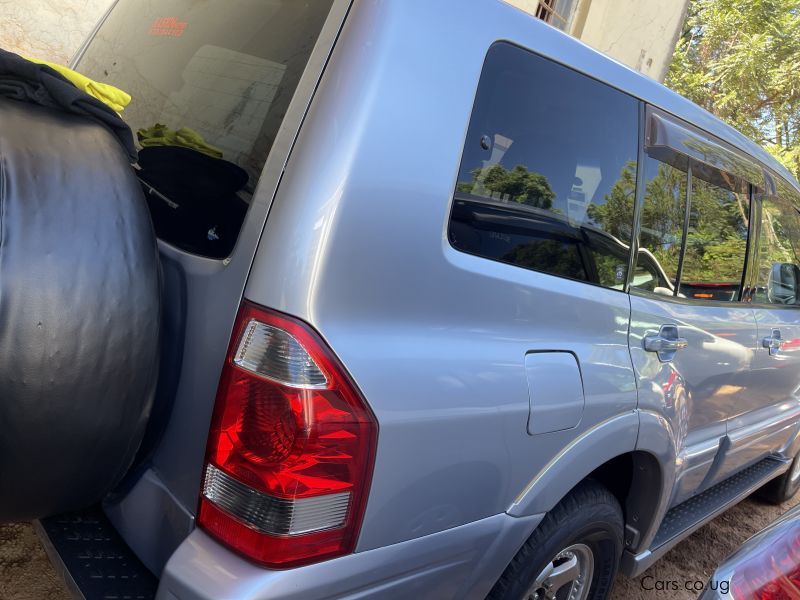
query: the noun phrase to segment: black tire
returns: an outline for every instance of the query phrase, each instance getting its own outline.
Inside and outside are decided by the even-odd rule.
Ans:
[[[536,580],[546,567],[562,550],[578,544],[588,546],[593,554],[594,566],[588,598],[601,600],[607,597],[613,585],[623,547],[623,515],[618,501],[605,487],[588,479],[577,486],[548,513],[508,566],[487,597],[490,600],[519,600]]]
[[[780,504],[789,500],[800,490],[800,471],[796,471],[800,468],[800,453],[797,454],[792,462],[789,469],[783,474],[764,485],[757,493],[758,497],[772,504]],[[793,472],[795,476],[794,482],[792,479]]]

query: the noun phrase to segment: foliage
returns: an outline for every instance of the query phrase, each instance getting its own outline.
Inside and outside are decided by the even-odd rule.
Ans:
[[[468,193],[474,193],[478,195],[505,198],[518,203],[538,208],[547,209],[551,208],[555,196],[546,177],[538,172],[529,171],[524,165],[517,165],[510,171],[498,163],[488,167],[473,169],[471,173],[473,180],[469,182],[458,182],[458,191]]]
[[[651,252],[666,274],[674,281],[677,275],[685,211],[686,184],[687,178],[685,173],[668,165],[654,161],[649,161],[643,168],[657,169],[655,175],[650,176],[646,184],[642,218],[641,246]]]
[[[693,182],[692,203],[683,268],[683,281],[715,283],[737,283],[741,277],[745,253],[749,209],[745,197],[695,178]],[[653,257],[673,283],[677,274],[684,223],[687,173],[649,157],[640,167],[645,169],[646,188],[642,214],[641,247],[652,253],[652,258],[641,257],[639,266],[652,271]],[[594,275],[599,283],[611,287],[622,285],[627,261],[626,254],[632,235],[636,185],[636,162],[629,162],[622,169],[618,178],[601,201],[587,206],[583,248],[593,254]],[[519,165],[510,170],[498,164],[471,170],[472,181],[458,183],[459,191],[531,206],[558,214],[563,212],[553,207],[555,195],[546,177]],[[501,257],[504,261],[536,270],[547,264],[547,272],[575,279],[583,279],[588,276],[577,246],[567,241],[543,238],[519,244]],[[660,274],[653,273],[652,285],[659,285]]]
[[[629,243],[632,235],[636,180],[636,163],[632,161],[625,165],[619,177],[608,194],[606,194],[604,203],[592,203],[587,210],[587,215],[595,225],[621,240]]]
[[[692,209],[690,217],[682,279],[688,282],[721,282],[737,283],[741,278],[746,249],[747,229],[747,220],[745,215],[749,212],[743,197],[695,178],[692,187]]]
[[[686,21],[666,81],[667,85],[732,125],[763,146],[796,175],[800,175],[800,0],[691,0]]]
[[[748,208],[744,197],[694,178],[692,203],[683,273],[684,281],[709,282],[737,282],[741,276],[745,252]],[[641,247],[649,250],[668,276],[674,280],[677,273],[685,213],[686,173],[650,158],[642,167],[646,169],[646,187],[642,215]],[[622,240],[629,240],[633,210],[635,186],[635,164],[631,163],[625,167],[603,203],[591,206],[588,213],[595,225]]]

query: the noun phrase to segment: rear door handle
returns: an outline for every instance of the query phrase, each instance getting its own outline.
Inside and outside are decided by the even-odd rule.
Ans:
[[[688,341],[684,338],[679,337],[677,325],[671,324],[666,324],[661,326],[659,332],[645,335],[643,339],[643,347],[645,351],[657,353],[658,357],[661,362],[670,362],[674,357],[677,351],[688,347]]]
[[[773,329],[771,335],[762,339],[762,346],[768,349],[770,355],[777,355],[784,343],[779,329]]]

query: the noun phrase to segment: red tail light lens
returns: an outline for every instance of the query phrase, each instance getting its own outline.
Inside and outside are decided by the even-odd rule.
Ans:
[[[737,600],[787,600],[800,598],[800,521],[796,518],[779,526],[780,531],[771,533],[767,543],[763,543],[761,548],[740,565],[736,569],[730,583],[731,597]]]
[[[305,323],[246,302],[239,311],[220,383],[211,426],[198,520],[200,526],[228,547],[261,564],[275,568],[296,566],[352,552],[363,514],[373,466],[378,426],[372,413],[337,359],[317,334]]]

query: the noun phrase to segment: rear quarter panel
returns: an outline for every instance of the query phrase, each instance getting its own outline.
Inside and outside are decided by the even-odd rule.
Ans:
[[[495,40],[505,38],[531,46],[542,39],[556,51],[564,43],[574,52],[573,41],[501,2],[479,0],[466,11],[461,2],[419,3],[356,1],[289,162],[266,226],[245,294],[251,300],[298,316],[315,325],[344,363],[376,413],[380,429],[374,477],[358,550],[363,551],[436,532],[508,510],[535,477],[571,442],[605,420],[636,408],[636,391],[627,344],[629,301],[624,293],[557,278],[459,253],[448,244],[446,233],[451,199],[484,54]],[[525,371],[526,352],[565,349],[579,358],[587,403],[577,428],[535,436],[528,435],[529,394]],[[593,468],[590,457],[559,477],[566,491]],[[635,417],[622,446],[633,451],[638,430]],[[588,60],[595,60],[592,51],[578,46]]]

